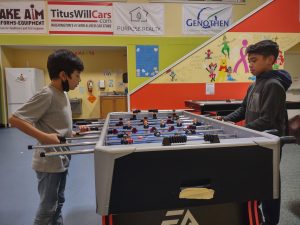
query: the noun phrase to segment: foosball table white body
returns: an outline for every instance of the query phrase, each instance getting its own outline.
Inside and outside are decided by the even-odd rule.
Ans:
[[[137,124],[145,117],[151,119],[152,113],[146,112],[138,112],[136,122],[131,120],[132,126],[138,126],[137,130],[143,130],[139,137],[130,144],[110,144],[108,130],[113,128],[120,117],[123,121],[130,120],[132,113],[112,113],[108,115],[103,127],[99,140],[96,145],[94,154],[95,160],[95,178],[97,211],[100,215],[119,214],[191,207],[207,206],[237,202],[245,202],[252,200],[275,199],[279,197],[279,166],[281,146],[279,137],[263,132],[259,132],[225,122],[183,111],[176,111],[176,115],[184,122],[182,127],[187,127],[195,117],[209,128],[204,133],[220,135],[220,143],[211,143],[203,140],[201,131],[206,129],[199,128],[200,132],[195,135],[187,135],[187,143],[176,143],[166,146],[162,145],[161,137],[148,143],[147,139],[152,135],[149,130],[140,128]],[[201,195],[194,197],[180,197],[184,190],[208,190],[214,192],[209,197]],[[156,114],[159,120],[173,114],[173,111],[160,111]],[[175,135],[182,128],[178,128],[173,124],[175,128],[171,133],[166,131],[166,135]],[[154,123],[150,127],[156,126],[154,120],[150,120]]]

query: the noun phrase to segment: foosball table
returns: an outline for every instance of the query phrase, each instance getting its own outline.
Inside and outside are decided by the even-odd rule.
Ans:
[[[280,138],[265,132],[259,132],[184,111],[161,111],[151,110],[147,112],[119,113],[111,113],[105,121],[101,134],[94,151],[97,212],[101,215],[110,215],[103,218],[103,224],[132,224],[223,224],[237,225],[248,224],[260,224],[257,200],[274,199],[279,198],[279,167],[280,153],[283,142]]]
[[[152,225],[159,224],[166,225],[170,224],[211,225],[258,225],[262,222],[258,207],[258,200],[277,199],[280,194],[279,164],[282,144],[295,141],[286,137],[280,138],[267,132],[259,132],[207,117],[180,110],[160,111],[156,110],[142,111],[137,110],[132,112],[110,113],[103,124],[101,134],[93,150],[95,162],[96,210],[102,216],[102,225]],[[78,150],[65,153],[66,154],[79,154]],[[51,156],[51,153],[45,155]]]

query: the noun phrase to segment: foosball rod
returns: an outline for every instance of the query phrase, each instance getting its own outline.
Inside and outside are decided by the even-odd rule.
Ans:
[[[182,126],[180,127],[177,126],[177,123],[165,123],[165,127],[163,128],[167,128],[171,126],[172,126],[180,128],[186,128],[190,125],[194,125],[191,123],[182,123]],[[119,126],[115,125],[111,125],[110,124],[109,129],[121,129],[125,126],[127,125],[125,124]],[[156,127],[160,128],[160,123],[154,123],[156,124],[150,123],[148,123],[148,125],[151,129],[151,127]],[[145,125],[142,123],[138,123],[140,124],[131,124],[131,127],[142,127]],[[202,125],[199,125],[199,126],[196,127],[204,126]],[[204,125],[205,126],[206,126],[208,125]]]
[[[117,118],[113,118],[108,121],[113,122],[117,122],[121,120],[136,121],[144,120],[146,118],[148,121],[153,120],[153,121],[165,119],[171,119],[175,117],[171,116],[169,117],[167,116],[154,118],[151,116],[140,116],[142,117],[138,117],[135,119],[130,118],[132,117],[121,118],[123,117]],[[186,119],[191,117],[186,116],[182,116],[182,115],[175,118],[182,119]]]
[[[100,136],[101,132],[102,131],[87,131],[83,132],[76,132],[77,137],[78,136],[82,136],[92,134],[99,134]]]
[[[92,124],[82,125],[78,125],[74,124],[73,127],[76,127],[74,128],[82,126],[89,127],[103,127],[103,124]]]
[[[148,120],[154,120],[165,119],[169,117],[171,118],[175,118],[174,117],[173,115],[167,115],[163,116],[157,115],[157,117],[155,118],[150,114],[151,115],[146,115],[146,114],[144,115],[140,115],[135,118],[137,119],[132,119],[132,117],[128,117],[122,118],[123,117],[115,118],[110,118],[110,121],[112,121],[116,122],[120,120],[120,119],[127,120],[135,121],[138,120],[143,120],[146,116]],[[188,116],[181,115],[177,115],[179,119],[180,118],[187,118]]]
[[[51,157],[63,155],[70,155],[83,154],[87,154],[94,153],[95,150],[93,149],[87,149],[85,150],[77,150],[71,151],[55,152],[42,152],[40,153],[40,157]]]
[[[141,130],[144,131],[143,133],[131,133],[130,136],[142,136],[142,135],[146,136],[150,136],[154,135],[155,132],[151,132],[150,130]],[[225,130],[221,129],[206,129],[208,130],[204,129],[206,130],[195,130],[196,132],[196,134],[203,133],[222,132]],[[185,131],[178,131],[172,130],[174,131],[168,131],[166,130],[165,132],[161,132],[161,134],[185,134]],[[107,137],[115,137],[119,134],[107,134]],[[126,131],[122,131],[125,132],[126,134]],[[149,133],[146,133],[144,132],[148,132]],[[127,131],[130,132],[132,131]]]
[[[187,128],[190,126],[184,126],[178,127],[175,125],[168,125],[168,127],[161,127],[163,128],[159,127],[155,129],[158,130],[168,130],[171,126],[175,127],[173,128],[179,130],[189,129],[191,128]],[[198,126],[194,126],[197,128],[192,130],[199,130],[204,128],[205,130],[214,127],[211,125],[202,125]],[[139,131],[151,131],[151,126],[148,127],[150,128],[143,128],[143,126],[141,126],[141,129],[136,129]],[[116,129],[121,132],[131,131],[133,129],[128,130],[123,128],[113,128]],[[111,129],[112,128],[108,129],[111,130]]]
[[[144,144],[151,143],[159,143],[159,141],[162,141],[164,137],[170,137],[168,136],[163,136],[163,135],[159,137],[153,137],[146,139],[133,139],[133,144],[137,144],[146,143]],[[190,136],[187,135],[187,141],[199,141],[204,140],[204,135]],[[218,134],[218,136],[220,139],[224,139],[231,138],[231,137],[235,138],[238,136],[235,134]],[[120,139],[114,140],[108,140],[107,139],[106,144],[121,145],[121,137]],[[128,144],[124,144],[122,145],[126,145]]]
[[[83,125],[88,126],[103,126],[105,122],[105,120],[101,121],[95,121],[89,122],[82,124],[74,124],[74,126],[79,126]],[[168,119],[169,118],[163,117],[158,117],[155,119],[151,118],[151,115],[146,117],[149,122],[151,121],[164,120]],[[123,121],[140,122],[139,121],[144,119],[144,117],[139,117],[135,120],[131,120],[131,117],[127,117],[129,118],[123,118],[122,117]],[[120,118],[115,118],[117,119],[110,119],[110,123],[115,123],[120,121]],[[179,119],[183,119],[184,121],[185,116],[181,115],[180,117],[179,115]],[[185,119],[188,120],[192,120],[190,119]]]
[[[47,145],[28,145],[28,149],[31,150],[31,149],[46,148],[64,147],[72,147],[81,146],[96,145],[97,142],[82,142],[80,143],[67,143]]]
[[[168,127],[174,126],[174,128],[179,129],[188,129],[189,126],[194,124],[181,124],[184,126],[178,127],[175,122],[175,124],[166,124],[166,127],[161,127],[155,128],[161,130],[166,130],[170,128]],[[114,129],[125,131],[129,131],[131,130],[123,129],[123,126],[111,126],[110,125],[109,130]],[[200,126],[196,126],[196,128],[209,128],[214,126],[212,125],[198,125]],[[150,124],[149,123],[149,128],[143,128],[143,124],[141,124],[138,126],[142,128],[142,130],[148,130],[146,129],[150,130],[150,129],[155,126],[153,126]],[[134,126],[131,127],[135,128]]]
[[[99,135],[92,135],[94,136],[90,135],[92,136],[82,136],[67,138],[66,139],[65,137],[66,141],[78,140],[91,139],[95,139],[99,138]]]
[[[104,120],[96,121],[92,121],[82,122],[82,121],[77,123],[76,121],[74,124],[75,125],[79,126],[82,125],[87,125],[100,124],[100,125],[105,123],[105,118]]]
[[[112,126],[120,122],[124,122],[123,123],[125,126],[126,122],[130,122],[132,125],[141,123],[142,124],[143,124],[143,120],[129,120],[131,121],[127,120],[129,121],[111,121],[110,120],[109,125]],[[160,124],[161,120],[151,120],[147,119],[148,124]],[[190,123],[194,121],[191,119],[181,119],[179,120],[183,123]],[[164,120],[166,124],[168,120],[166,119],[164,119]],[[177,123],[175,121],[177,120],[172,120],[175,123],[173,124]]]

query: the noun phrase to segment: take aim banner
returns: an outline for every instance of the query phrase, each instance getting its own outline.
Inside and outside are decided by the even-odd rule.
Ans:
[[[45,1],[30,1],[28,2],[13,2],[0,2],[0,33],[46,33],[45,16]]]

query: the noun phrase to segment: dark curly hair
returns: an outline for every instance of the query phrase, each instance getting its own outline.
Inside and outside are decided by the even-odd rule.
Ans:
[[[274,56],[274,63],[277,58],[279,53],[279,47],[277,43],[271,40],[265,40],[261,41],[256,43],[257,44],[249,45],[246,50],[246,54],[257,54],[262,55],[265,57],[270,56]]]
[[[62,70],[63,71],[70,77],[72,73],[76,70],[80,72],[84,71],[84,67],[82,62],[80,58],[71,51],[66,49],[59,49],[54,52],[48,57],[47,66],[49,76],[51,80],[59,78],[59,74]]]

